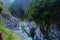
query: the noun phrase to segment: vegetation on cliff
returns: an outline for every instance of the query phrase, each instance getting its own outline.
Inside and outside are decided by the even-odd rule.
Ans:
[[[5,27],[4,22],[5,21],[4,16],[3,18],[1,14],[0,17],[0,30],[2,33],[2,39],[5,40],[21,40],[23,39],[19,38],[20,37],[16,35],[13,31],[14,30],[11,30]],[[4,14],[9,12],[10,11],[6,8],[5,7],[2,1],[0,0],[0,15],[2,11]]]
[[[59,24],[60,26],[60,20],[59,22],[60,18],[60,0],[33,0],[33,1],[30,6],[26,13],[27,13],[26,16],[27,18],[32,17],[33,20],[36,21],[37,24],[42,25],[43,25],[43,23],[47,24],[48,26],[52,23],[56,23],[58,25],[57,29],[58,28],[60,27]]]

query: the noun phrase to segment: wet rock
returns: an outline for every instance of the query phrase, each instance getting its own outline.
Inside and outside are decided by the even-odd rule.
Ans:
[[[19,21],[17,19],[12,16],[13,17],[8,16],[7,18],[6,16],[5,25],[6,27],[13,30],[16,29],[18,29],[19,25],[18,27]]]

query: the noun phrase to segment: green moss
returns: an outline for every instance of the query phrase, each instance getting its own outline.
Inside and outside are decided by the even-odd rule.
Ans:
[[[3,40],[22,40],[22,38],[16,35],[13,30],[9,30],[9,29],[5,27],[4,22],[5,19],[3,17],[1,18],[0,19],[0,31],[2,32],[2,36]],[[0,1],[0,7],[2,8],[2,12],[5,14],[10,13],[10,11],[6,8],[1,0]],[[1,15],[0,14],[0,16],[1,16]]]
[[[5,7],[3,2],[0,0],[0,6],[5,13],[10,13],[10,10],[9,10]]]
[[[2,20],[0,20],[0,30],[2,33],[3,40],[23,40],[20,38],[15,34],[14,34],[12,30],[10,30],[4,26],[4,21]]]

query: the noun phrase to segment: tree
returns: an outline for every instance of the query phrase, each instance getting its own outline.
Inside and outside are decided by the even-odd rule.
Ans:
[[[27,17],[31,17],[39,24],[43,24],[43,22],[47,23],[47,24],[51,23],[55,23],[59,24],[60,20],[59,22],[60,18],[60,11],[59,13],[60,7],[60,2],[59,4],[60,1],[58,0],[52,0],[54,1],[50,0],[43,0],[41,1],[37,0],[33,2],[29,8],[26,13],[26,17],[29,16]]]
[[[26,17],[29,17],[27,18],[32,17],[33,20],[39,25],[40,25],[41,33],[42,31],[43,35],[45,35],[48,40],[50,40],[49,37],[48,33],[50,28],[50,24],[53,23],[55,23],[59,26],[57,28],[60,28],[59,24],[60,26],[60,20],[59,22],[60,18],[60,2],[59,4],[60,0],[40,0],[42,1],[38,0],[34,0],[34,1],[29,8],[26,13]],[[47,27],[45,31],[44,28],[46,26],[47,24]],[[60,30],[60,29],[59,29],[59,30]]]

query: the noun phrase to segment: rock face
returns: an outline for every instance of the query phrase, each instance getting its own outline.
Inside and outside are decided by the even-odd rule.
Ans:
[[[12,17],[10,18],[11,17],[7,17],[5,22],[5,26],[10,29],[15,30],[13,29],[18,30],[18,26],[19,28],[18,24],[19,24],[17,19],[16,19]]]
[[[9,9],[10,9],[11,13],[14,17],[21,18],[24,16],[24,13],[26,9],[27,9],[31,2],[31,0],[15,0],[11,5]]]
[[[6,0],[2,0],[2,2],[3,2],[5,7],[9,8],[11,3],[15,0],[8,0],[10,1]]]
[[[49,40],[59,40],[60,36],[59,33],[60,33],[60,31],[59,31],[56,29],[56,24],[52,24],[50,25],[50,32],[47,32],[47,34],[46,34],[46,32],[44,32],[45,31],[39,28],[39,26],[37,27],[36,23],[33,21],[30,20],[30,21],[27,21],[27,22],[26,21],[21,21],[16,18],[10,15],[10,14],[6,14],[6,15],[5,14],[0,14],[1,16],[4,17],[5,20],[5,25],[8,28],[12,30],[15,30],[14,33],[15,33],[23,38],[23,40],[48,40],[49,39]],[[46,26],[43,27],[46,28]],[[48,35],[47,35],[48,34]]]
[[[14,17],[19,18],[23,17],[24,13],[24,11],[20,2],[16,1],[10,6],[11,13]]]
[[[9,17],[9,15],[6,19],[5,26],[6,24],[6,27],[12,30],[16,30],[15,31],[16,34],[21,36],[23,39],[24,40],[49,40],[47,39],[52,40],[59,40],[59,33],[57,29],[55,28],[56,26],[56,24],[51,24],[50,29],[50,33],[49,31],[47,36],[46,32],[41,32],[44,30],[42,30],[38,27],[37,26],[35,22],[34,21],[30,21],[29,23],[29,21],[25,22],[26,21],[20,21],[17,19],[13,17]],[[46,27],[46,26],[45,25],[45,27]],[[34,29],[35,29],[35,30],[34,31]]]

